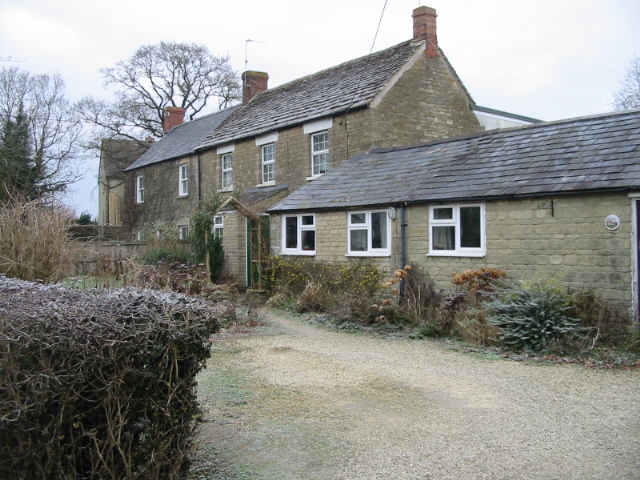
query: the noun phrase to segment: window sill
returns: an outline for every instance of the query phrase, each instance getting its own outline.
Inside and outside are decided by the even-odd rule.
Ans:
[[[373,252],[355,252],[353,253],[349,253],[344,256],[349,257],[388,257],[392,256],[390,252],[379,252],[381,253]]]
[[[233,191],[233,187],[225,187],[217,190],[217,193],[222,193],[231,192]]]
[[[429,257],[461,257],[478,258],[486,256],[486,252],[470,252],[448,251],[429,252],[426,256]]]
[[[178,195],[178,197],[176,198],[181,199],[188,198],[189,196],[188,194],[184,194],[182,195]]]
[[[283,251],[279,254],[282,255],[286,255],[305,256],[314,256],[316,255],[316,251]]]
[[[319,178],[325,174],[323,173],[324,174],[313,175],[309,177],[306,177],[306,181],[312,181],[318,178]]]
[[[268,181],[270,182],[266,182],[256,185],[256,187],[260,187],[275,186],[276,184],[276,182],[274,181]]]

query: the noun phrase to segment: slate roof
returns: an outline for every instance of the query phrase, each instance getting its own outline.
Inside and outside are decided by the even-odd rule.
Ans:
[[[489,131],[468,136],[397,148],[378,149],[352,158],[293,193],[270,209],[269,212],[333,209],[374,206],[473,200],[617,190],[640,191],[640,109],[629,111],[532,125],[510,129]]]
[[[184,157],[194,153],[198,146],[206,136],[216,128],[240,106],[233,106],[221,111],[195,119],[177,126],[172,129],[159,140],[143,155],[139,159],[125,170],[128,171],[164,161]]]
[[[255,96],[247,105],[239,109],[203,141],[199,148],[204,148],[258,135],[311,120],[328,116],[367,105],[388,83],[396,72],[418,52],[424,50],[424,42],[414,43],[407,41],[391,48],[356,59],[263,92]]]

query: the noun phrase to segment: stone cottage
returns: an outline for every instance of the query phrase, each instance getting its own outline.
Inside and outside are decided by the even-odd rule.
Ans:
[[[252,285],[255,281],[251,266],[260,242],[253,237],[258,229],[266,234],[277,227],[270,226],[269,208],[302,187],[313,184],[349,158],[376,148],[415,143],[480,131],[487,122],[532,123],[529,119],[477,107],[437,43],[435,10],[421,6],[413,11],[413,36],[410,40],[382,51],[356,59],[272,89],[267,88],[267,73],[247,71],[243,75],[243,104],[212,116],[175,127],[146,154],[128,168],[129,196],[132,206],[133,228],[140,228],[144,223],[174,222],[186,231],[190,214],[205,195],[215,194],[233,198],[261,218],[248,219],[238,208],[229,208],[215,218],[216,234],[222,234],[228,268],[241,284]],[[269,244],[265,237],[261,245]]]
[[[439,287],[449,291],[451,275],[466,269],[489,267],[503,269],[514,278],[550,277],[556,275],[577,287],[590,287],[606,298],[630,309],[638,319],[639,280],[638,229],[640,222],[640,110],[629,111],[477,133],[463,137],[432,141],[420,145],[374,149],[368,153],[357,155],[292,194],[268,210],[273,216],[272,246],[284,255],[309,255],[319,260],[338,262],[365,257],[372,258],[389,272],[410,262],[422,265]]]

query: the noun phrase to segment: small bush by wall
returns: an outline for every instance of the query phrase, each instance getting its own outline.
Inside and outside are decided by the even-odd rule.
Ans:
[[[0,451],[0,479],[134,479],[185,478],[200,412],[196,401],[195,376],[203,367],[210,353],[209,336],[218,329],[214,313],[199,301],[181,295],[134,289],[103,291],[84,291],[65,288],[59,285],[43,286],[0,277]]]

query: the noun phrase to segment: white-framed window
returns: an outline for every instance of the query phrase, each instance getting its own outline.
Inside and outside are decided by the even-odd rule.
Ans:
[[[284,215],[282,221],[282,254],[313,255],[316,253],[316,227],[314,214],[297,214],[295,215]]]
[[[145,197],[145,180],[144,175],[140,175],[136,177],[136,203],[144,203]]]
[[[263,184],[275,182],[275,143],[264,145],[261,147],[262,155],[262,182]]]
[[[224,221],[224,217],[221,215],[215,215],[213,219],[213,232],[214,238],[218,238],[222,241],[223,237]]]
[[[221,169],[222,173],[221,184],[223,190],[231,190],[233,185],[233,157],[231,153],[221,155]]]
[[[312,134],[311,137],[312,172],[312,176],[318,176],[327,172],[329,163],[329,138],[328,131]]]
[[[390,222],[388,215],[387,210],[374,210],[366,211],[348,212],[348,255],[355,256],[385,256],[390,254],[391,233]]]
[[[189,164],[180,164],[179,167],[179,196],[187,196],[189,192]]]
[[[430,236],[429,249],[429,255],[440,256],[484,256],[486,252],[485,237],[485,204],[451,204],[445,205],[430,206],[429,211]]]
[[[188,240],[189,234],[189,229],[187,225],[179,225],[178,228],[178,236],[179,240],[185,241]]]

